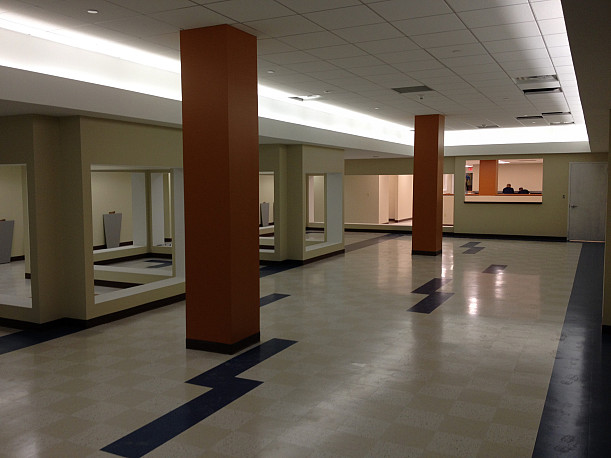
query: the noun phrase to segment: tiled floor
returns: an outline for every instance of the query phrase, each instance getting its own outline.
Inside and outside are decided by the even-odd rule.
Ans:
[[[582,244],[445,238],[441,257],[411,256],[411,236],[358,233],[347,233],[347,254],[261,277],[261,297],[270,297],[261,309],[261,340],[284,339],[297,342],[239,372],[238,378],[259,381],[248,392],[151,451],[150,457],[252,457],[385,457],[434,456],[528,457],[533,453]],[[191,401],[199,403],[210,390],[225,396],[223,388],[237,382],[233,374],[216,387],[186,382],[226,362],[232,357],[185,349],[184,302],[0,355],[0,456],[114,456],[101,450]],[[429,314],[407,312],[424,299],[434,301],[444,298]],[[437,278],[433,288],[412,292]]]

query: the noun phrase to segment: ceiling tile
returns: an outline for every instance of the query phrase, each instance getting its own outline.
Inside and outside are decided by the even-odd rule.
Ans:
[[[163,21],[183,29],[188,29],[222,24],[227,23],[228,19],[227,18],[201,6],[195,6],[193,7],[185,8],[158,13],[150,15],[152,17],[161,21]]]
[[[488,8],[504,6],[516,4],[521,4],[528,3],[528,0],[446,0],[447,2],[453,10],[458,12],[474,10],[478,10]]]
[[[460,75],[468,75],[473,74],[494,72],[500,70],[500,66],[496,63],[491,63],[487,64],[479,65],[474,65],[461,67],[457,67],[453,68],[453,71]]]
[[[477,42],[476,38],[467,30],[461,30],[457,31],[443,32],[438,33],[419,35],[411,38],[412,40],[422,47],[427,48],[441,47],[464,44],[473,43]]]
[[[292,15],[294,12],[273,0],[258,0],[254,2],[251,0],[228,0],[222,2],[206,5],[206,7],[237,22],[244,22]]]
[[[286,67],[294,71],[306,73],[311,75],[312,72],[329,71],[338,69],[333,65],[328,62],[321,60],[311,62],[304,62],[291,64],[287,64]]]
[[[322,28],[305,18],[304,17],[295,15],[287,17],[255,21],[244,23],[248,26],[270,37],[278,37],[316,32],[322,31]]]
[[[389,65],[375,65],[377,66],[366,67],[362,67],[354,68],[351,72],[360,76],[383,75],[395,74],[400,73],[393,66]]]
[[[409,76],[420,81],[424,81],[427,78],[438,78],[444,76],[455,76],[455,72],[454,74],[450,69],[443,68],[439,69],[426,70],[410,72]]]
[[[565,23],[563,18],[556,18],[554,19],[540,20],[538,23],[540,28],[543,35],[559,34],[567,34]]]
[[[276,39],[258,39],[257,42],[257,54],[260,56],[268,54],[286,52],[295,51],[295,48],[284,43]]]
[[[568,65],[572,66],[573,64],[572,57],[570,56],[564,56],[560,57],[553,57],[552,60],[554,66],[568,66]]]
[[[377,57],[385,62],[392,64],[404,62],[407,62],[423,60],[431,60],[433,59],[429,53],[421,49],[415,49],[407,51],[379,54],[378,53]]]
[[[399,21],[393,21],[392,24],[408,36],[419,35],[430,33],[443,32],[457,30],[464,30],[465,27],[461,20],[454,14],[444,14],[446,15],[441,15],[417,18]]]
[[[280,40],[285,43],[298,49],[305,50],[309,49],[335,45],[346,44],[346,41],[331,32],[325,31],[301,34],[282,37]]]
[[[373,66],[383,64],[383,62],[373,56],[368,55],[366,56],[361,56],[346,58],[339,59],[335,59],[331,62],[336,65],[345,68],[352,68],[368,66]]]
[[[145,14],[152,13],[193,6],[193,2],[186,0],[115,0],[110,2],[129,9]]]
[[[365,77],[371,81],[386,88],[388,88],[418,86],[419,82],[405,75],[398,72],[397,74],[379,75],[375,75]]]
[[[151,36],[147,38],[147,40],[160,45],[176,50],[180,50],[180,37],[179,30],[175,32],[166,34]]]
[[[104,0],[88,0],[86,3],[81,0],[65,0],[52,3],[52,11],[71,17],[76,18],[88,23],[92,22],[96,23],[138,15],[135,11],[127,9]],[[99,10],[97,14],[93,15],[86,12],[91,9]]]
[[[500,63],[518,60],[540,59],[548,57],[548,53],[547,49],[543,48],[535,48],[537,49],[532,49],[517,51],[508,52],[494,53],[493,55],[496,61]]]
[[[328,10],[305,14],[304,16],[312,21],[329,30],[341,29],[342,28],[353,27],[383,22],[383,20],[366,6],[360,5]]]
[[[339,36],[352,43],[366,42],[376,40],[383,40],[403,37],[403,35],[394,27],[387,23],[377,23],[379,24],[374,24],[355,27],[342,28],[334,31]]]
[[[540,29],[535,21],[501,25],[499,25],[472,29],[473,34],[482,42],[528,37],[536,37],[541,35]]]
[[[534,17],[531,10],[530,4],[522,4],[477,10],[458,13],[458,14],[468,27],[473,28],[513,23],[534,21]]]
[[[563,13],[562,6],[560,0],[547,0],[549,1],[534,2],[531,6],[533,10],[535,17],[539,20],[551,19],[558,18],[563,18]]]
[[[347,45],[332,46],[321,48],[309,49],[307,52],[318,57],[322,59],[332,59],[365,55],[367,54],[362,50],[351,44],[345,44]]]
[[[455,45],[450,46],[433,48],[429,49],[428,52],[437,58],[441,59],[446,58],[465,56],[476,55],[488,54],[488,51],[479,43],[471,43],[467,44]]]
[[[299,51],[271,54],[266,55],[265,58],[267,61],[281,65],[291,64],[303,62],[308,62],[317,61],[316,57],[313,56],[305,52]]]
[[[309,0],[305,1],[301,0],[277,0],[278,2],[299,13],[306,13],[331,9],[332,8],[337,8],[349,6],[359,5],[362,3],[358,0]]]
[[[494,60],[487,54],[482,55],[466,56],[442,59],[443,64],[451,68],[458,67],[462,67],[472,65],[480,65],[494,63]]]
[[[372,3],[368,6],[389,21],[394,21],[436,15],[453,13],[443,0],[389,0]]]
[[[493,54],[500,52],[508,52],[540,48],[544,48],[545,44],[542,37],[528,37],[526,38],[522,38],[507,40],[492,41],[483,43],[486,48]]]
[[[354,74],[345,70],[341,69],[324,71],[309,72],[308,74],[318,79],[325,81],[332,81],[345,78],[349,78],[354,76]]]
[[[445,68],[438,60],[432,59],[428,59],[430,60],[415,61],[398,63],[394,64],[394,67],[403,72],[409,73],[416,71]]]
[[[179,29],[178,28],[165,22],[162,22],[142,15],[114,20],[98,24],[102,27],[139,37],[147,37],[153,35],[158,35],[175,32]]]
[[[544,40],[546,44],[548,47],[569,46],[568,36],[565,34],[553,34],[551,35],[546,35],[544,36]]]
[[[413,41],[406,37],[390,39],[362,42],[357,44],[358,46],[370,53],[375,54],[395,52],[405,51],[406,50],[419,49],[419,46],[414,43]]]
[[[554,74],[554,66],[544,67],[536,67],[532,66],[527,68],[507,70],[508,75],[513,78],[540,75],[547,75]]]
[[[509,72],[518,69],[538,68],[545,67],[552,67],[552,61],[548,57],[543,59],[521,60],[505,62],[500,64],[502,68]]]

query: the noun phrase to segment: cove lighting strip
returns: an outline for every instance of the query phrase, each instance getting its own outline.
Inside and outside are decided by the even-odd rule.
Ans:
[[[4,47],[0,51],[0,65],[8,67],[122,89],[178,101],[182,100],[180,84],[180,61],[115,42],[60,28],[59,26],[14,13],[0,10],[0,29],[11,31],[21,35],[17,41],[20,46]],[[413,133],[408,127],[315,100],[299,101],[289,99],[295,95],[259,85],[259,116],[284,122],[406,145],[413,145]],[[570,142],[588,142],[586,127],[582,125],[485,129],[458,131],[445,131],[445,146]],[[90,52],[106,58],[97,58],[95,66],[83,65],[83,60]],[[40,39],[45,41],[46,60],[35,55]]]

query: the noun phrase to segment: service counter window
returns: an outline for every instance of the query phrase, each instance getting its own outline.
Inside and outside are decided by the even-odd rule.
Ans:
[[[543,158],[521,158],[517,159],[509,158],[497,160],[467,160],[465,164],[465,203],[513,203],[536,204],[542,203],[543,181]]]

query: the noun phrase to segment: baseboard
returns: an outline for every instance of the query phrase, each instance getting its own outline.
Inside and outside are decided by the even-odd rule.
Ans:
[[[14,256],[10,258],[11,263],[12,262],[17,261],[24,261],[25,259],[25,255],[21,255],[19,256]]]
[[[511,240],[539,241],[558,242],[567,242],[567,238],[565,237],[526,235],[497,234],[486,234],[464,233],[458,233],[455,232],[451,233],[444,233],[443,236],[446,237],[490,239]]]
[[[260,341],[260,333],[258,332],[250,336],[235,343],[231,344],[199,340],[197,339],[186,339],[186,348],[191,349],[211,352],[232,355],[239,351],[257,343]]]
[[[412,255],[417,255],[432,256],[436,256],[442,253],[442,250],[434,251],[428,251],[416,250],[412,250]]]

